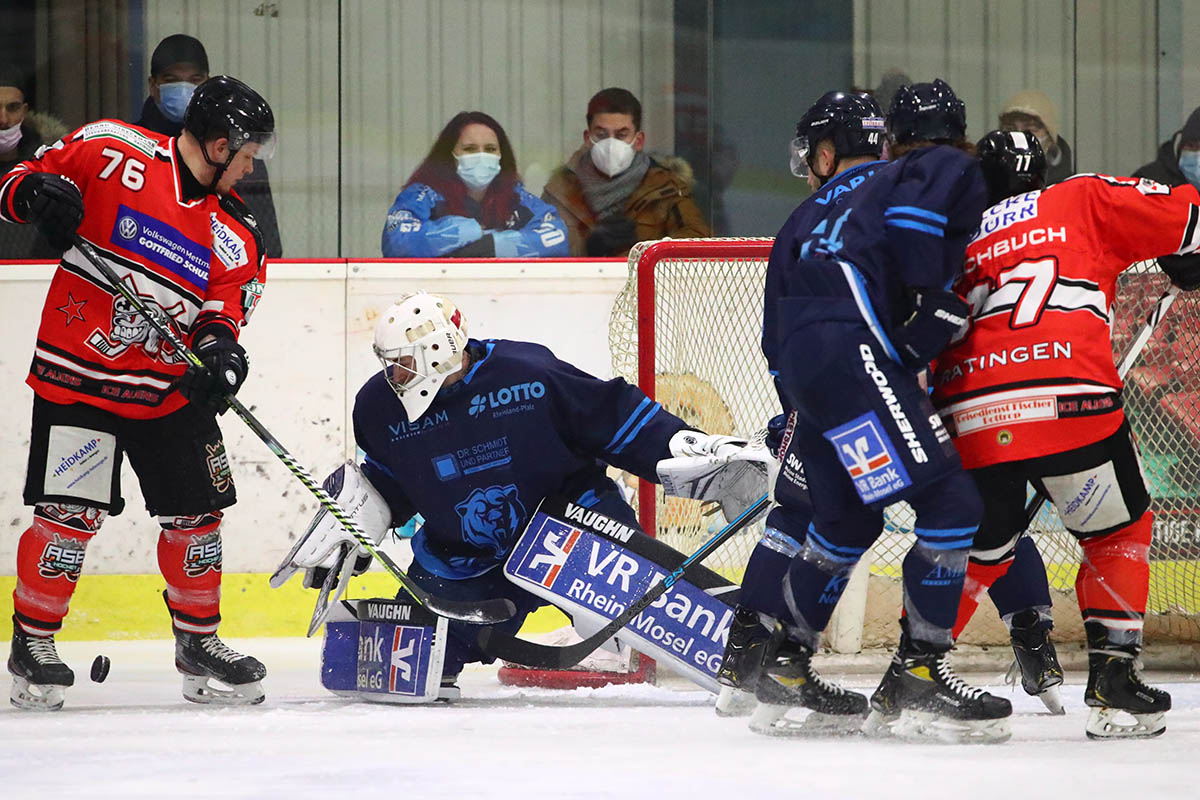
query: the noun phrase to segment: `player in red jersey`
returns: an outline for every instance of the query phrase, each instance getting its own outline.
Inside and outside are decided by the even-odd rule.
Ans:
[[[222,510],[236,502],[233,482],[216,414],[247,377],[247,357],[237,338],[258,300],[265,277],[264,249],[257,225],[232,187],[252,169],[252,158],[270,156],[274,141],[273,111],[257,92],[234,78],[219,76],[198,87],[188,107],[182,133],[174,139],[109,119],[88,124],[17,166],[0,181],[0,215],[9,222],[31,223],[65,252],[50,284],[28,382],[35,392],[25,503],[34,506],[34,521],[18,542],[13,643],[8,665],[14,679],[11,701],[20,708],[57,710],[75,677],[55,651],[54,634],[61,628],[90,541],[107,515],[123,510],[119,481],[122,456],[127,455],[140,483],[148,510],[161,524],[157,554],[176,641],[176,667],[184,676],[184,697],[200,703],[260,703],[265,667],[257,660],[230,650],[218,639]],[[192,368],[72,245],[76,235],[87,241],[162,322],[172,326],[204,362],[207,369]],[[229,685],[228,691],[207,685],[210,677]]]
[[[1021,132],[995,131],[980,141],[979,150],[992,201],[967,252],[964,274],[955,288],[972,306],[970,325],[937,360],[933,399],[985,501],[984,521],[977,533],[955,632],[961,631],[987,587],[1016,637],[1022,624],[1037,630],[1048,648],[1049,594],[1043,608],[1002,607],[1027,587],[1004,587],[1001,579],[1016,556],[1040,558],[1027,537],[1019,551],[1028,481],[1053,501],[1066,528],[1079,539],[1084,557],[1075,585],[1089,644],[1089,679],[1084,701],[1094,708],[1086,731],[1093,737],[1156,735],[1164,730],[1170,695],[1143,683],[1137,671],[1148,586],[1152,514],[1129,425],[1122,410],[1122,382],[1113,363],[1110,325],[1118,275],[1133,262],[1155,257],[1176,283],[1187,289],[1200,287],[1200,256],[1191,255],[1200,245],[1200,196],[1192,186],[1172,189],[1151,181],[1082,174],[1041,191],[1044,158],[1036,141]],[[1136,725],[1115,723],[1116,711],[1133,713]]]

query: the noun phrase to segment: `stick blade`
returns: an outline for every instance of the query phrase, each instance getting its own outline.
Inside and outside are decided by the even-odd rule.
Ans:
[[[576,665],[597,648],[588,640],[564,647],[544,645],[508,635],[491,627],[483,627],[477,635],[477,643],[482,651],[489,656],[525,666],[542,669],[566,669]]]

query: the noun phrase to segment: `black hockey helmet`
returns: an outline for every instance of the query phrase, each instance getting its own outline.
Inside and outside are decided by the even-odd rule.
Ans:
[[[830,91],[817,100],[806,112],[797,124],[796,135],[791,147],[791,172],[798,177],[807,177],[809,170],[808,158],[814,146],[825,139],[832,142],[837,159],[856,156],[880,156],[883,144],[884,122],[882,110],[874,97],[867,93],[836,91]]]
[[[268,159],[273,154],[275,142],[275,122],[272,110],[264,98],[243,82],[228,76],[214,76],[196,88],[185,113],[183,127],[201,142],[222,137],[228,138],[230,155],[224,164],[211,161],[205,150],[205,160],[218,169],[218,178],[241,147],[252,142],[260,146],[255,158]]]
[[[1011,196],[1043,188],[1047,166],[1045,156],[1037,137],[1022,131],[994,130],[985,135],[977,144],[977,152],[989,193],[989,204],[994,205]]]
[[[887,129],[891,141],[897,145],[917,140],[939,141],[960,139],[966,134],[965,104],[959,99],[950,85],[940,79],[936,79],[931,83],[918,83],[901,87],[896,91],[887,115]]]

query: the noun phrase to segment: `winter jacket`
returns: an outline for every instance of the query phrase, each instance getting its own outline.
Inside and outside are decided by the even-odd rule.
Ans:
[[[1133,177],[1147,178],[1171,187],[1184,185],[1189,182],[1180,169],[1178,163],[1179,154],[1178,145],[1180,138],[1178,134],[1160,145],[1156,159],[1140,167],[1133,173]]]
[[[696,238],[712,236],[711,230],[692,197],[693,174],[688,162],[676,157],[651,158],[651,165],[642,181],[629,198],[623,213],[635,223],[635,242],[666,238]],[[579,159],[585,156],[588,148],[584,147],[574,153],[566,164],[557,169],[545,186],[542,198],[556,206],[568,230],[571,256],[587,256],[587,239],[597,225],[596,215],[587,204],[580,181],[575,172]],[[626,256],[627,250],[610,255]]]
[[[65,124],[53,116],[40,112],[28,112],[22,124],[22,137],[15,150],[9,154],[12,159],[0,160],[0,176],[23,161],[30,159],[43,144],[51,143],[69,133]],[[57,261],[62,252],[54,249],[41,235],[35,226],[0,223],[0,259],[32,259]]]

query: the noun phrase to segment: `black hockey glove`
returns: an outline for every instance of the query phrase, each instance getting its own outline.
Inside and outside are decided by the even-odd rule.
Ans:
[[[958,330],[968,322],[970,306],[954,292],[931,288],[913,290],[913,311],[909,318],[893,332],[893,341],[905,366],[915,371],[925,369],[931,361],[941,353]]]
[[[1170,255],[1159,257],[1157,260],[1160,267],[1168,276],[1173,284],[1186,291],[1192,291],[1200,288],[1200,254],[1193,253],[1185,255]]]
[[[784,414],[780,414],[771,418],[767,424],[767,435],[765,440],[765,444],[770,453],[779,459],[782,445],[788,422],[788,415]]]
[[[598,221],[596,226],[586,240],[586,250],[589,257],[607,257],[621,254],[630,249],[636,242],[636,226],[634,221],[622,215],[614,214]]]
[[[177,388],[190,403],[201,406],[220,414],[229,407],[224,398],[236,394],[248,374],[248,359],[244,348],[228,333],[211,334],[200,331],[199,343],[194,346],[194,353],[205,363],[203,368],[191,364],[177,382]],[[213,330],[222,330],[222,326],[216,326]]]
[[[55,250],[66,252],[72,245],[72,239],[82,220],[84,212],[82,197],[78,188],[70,179],[59,175],[47,173],[33,173],[26,176],[18,185],[14,194],[13,201],[17,215],[32,223]]]

